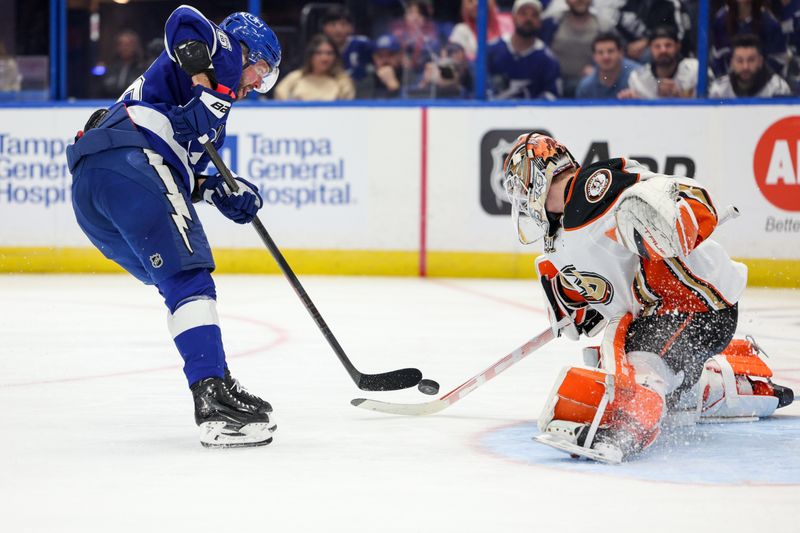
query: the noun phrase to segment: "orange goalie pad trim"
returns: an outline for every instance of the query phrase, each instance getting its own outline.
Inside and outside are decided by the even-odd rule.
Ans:
[[[629,380],[630,386],[620,386],[628,380],[620,380],[616,388],[614,400],[607,406],[600,422],[601,427],[619,428],[631,432],[641,440],[653,438],[662,414],[663,402],[659,394]],[[553,412],[553,419],[589,424],[593,421],[605,391],[605,379],[607,374],[601,371],[579,368],[569,368],[557,392],[558,399]]]
[[[722,353],[733,369],[734,374],[758,377],[771,378],[774,374],[769,367],[757,354],[757,352],[750,341],[743,339],[733,339]]]
[[[710,236],[716,227],[718,222],[716,214],[706,205],[699,201],[692,198],[686,198],[685,201],[691,208],[697,222],[697,230],[696,240],[693,247],[695,247]]]
[[[601,400],[605,392],[605,382],[606,373],[599,371],[580,368],[570,368],[564,378],[558,389],[558,401],[555,405],[553,419],[564,420],[590,424],[594,418]],[[601,425],[607,425],[610,411],[607,410],[601,421]]]

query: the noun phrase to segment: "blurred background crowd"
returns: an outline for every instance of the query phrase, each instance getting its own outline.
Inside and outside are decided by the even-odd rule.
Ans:
[[[284,48],[280,82],[267,97],[279,100],[324,101],[356,99],[467,99],[476,97],[476,72],[484,67],[487,99],[618,99],[779,97],[800,94],[800,0],[710,0],[707,53],[698,54],[698,12],[702,0],[487,0],[487,42],[480,55],[477,34],[478,0],[348,0],[325,2],[261,1],[261,15],[277,33]],[[66,97],[116,99],[163,49],[163,23],[178,3],[160,0],[68,0],[66,27]],[[4,16],[0,26],[0,94],[42,91],[47,87],[51,46],[48,28],[50,0],[0,0]],[[232,11],[248,10],[248,1],[187,1],[217,23]],[[708,75],[704,94],[697,95],[701,70]]]

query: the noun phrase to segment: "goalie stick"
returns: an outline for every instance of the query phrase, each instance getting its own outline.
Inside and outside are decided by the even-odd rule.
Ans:
[[[391,414],[417,416],[433,414],[439,412],[468,395],[473,391],[510,367],[523,359],[555,338],[552,330],[549,326],[547,329],[510,353],[479,374],[473,377],[440,398],[426,403],[406,404],[385,402],[360,398],[351,400],[352,405],[361,408]]]
[[[422,380],[422,372],[415,368],[406,368],[378,374],[366,374],[359,371],[350,360],[326,323],[257,215],[251,223],[283,273],[326,339],[336,355],[358,388],[367,391],[386,391],[403,389],[415,386]],[[227,166],[220,157],[215,147],[207,137],[199,139],[217,169],[223,177],[230,190],[235,192],[240,188]]]

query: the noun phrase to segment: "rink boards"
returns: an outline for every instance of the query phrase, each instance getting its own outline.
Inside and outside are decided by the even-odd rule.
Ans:
[[[800,286],[800,149],[800,118],[791,105],[716,106],[712,105],[667,106],[663,105],[596,106],[376,107],[355,104],[351,106],[246,106],[235,108],[228,123],[228,141],[222,155],[234,169],[260,186],[266,205],[260,216],[294,268],[300,273],[528,277],[537,247],[517,244],[497,170],[509,145],[519,133],[532,130],[547,132],[566,143],[581,163],[618,156],[640,160],[656,171],[694,177],[709,187],[719,208],[734,203],[743,215],[716,231],[715,238],[750,267],[751,283],[759,285]],[[74,221],[64,150],[92,110],[86,107],[0,107],[0,271],[73,272],[114,271],[115,267],[94,251]],[[228,272],[278,272],[252,229],[230,223],[209,206],[198,207],[220,270]]]

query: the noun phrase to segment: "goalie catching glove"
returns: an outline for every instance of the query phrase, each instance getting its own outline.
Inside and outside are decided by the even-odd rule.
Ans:
[[[261,207],[263,202],[256,186],[242,178],[235,176],[238,187],[238,191],[232,191],[221,175],[217,174],[213,176],[208,176],[198,185],[198,194],[204,201],[215,206],[226,217],[240,224],[245,224],[252,221]]]
[[[536,266],[548,304],[548,315],[554,336],[564,335],[571,340],[578,340],[581,334],[591,337],[602,331],[607,322],[599,312],[591,308],[580,293],[571,288],[559,273],[558,269],[548,260],[541,256],[536,260]]]
[[[675,178],[657,177],[636,184],[624,191],[614,212],[617,225],[617,240],[632,252],[648,259],[654,259],[654,255],[666,258],[687,256],[698,243],[699,223],[689,203],[679,195],[679,183]]]

